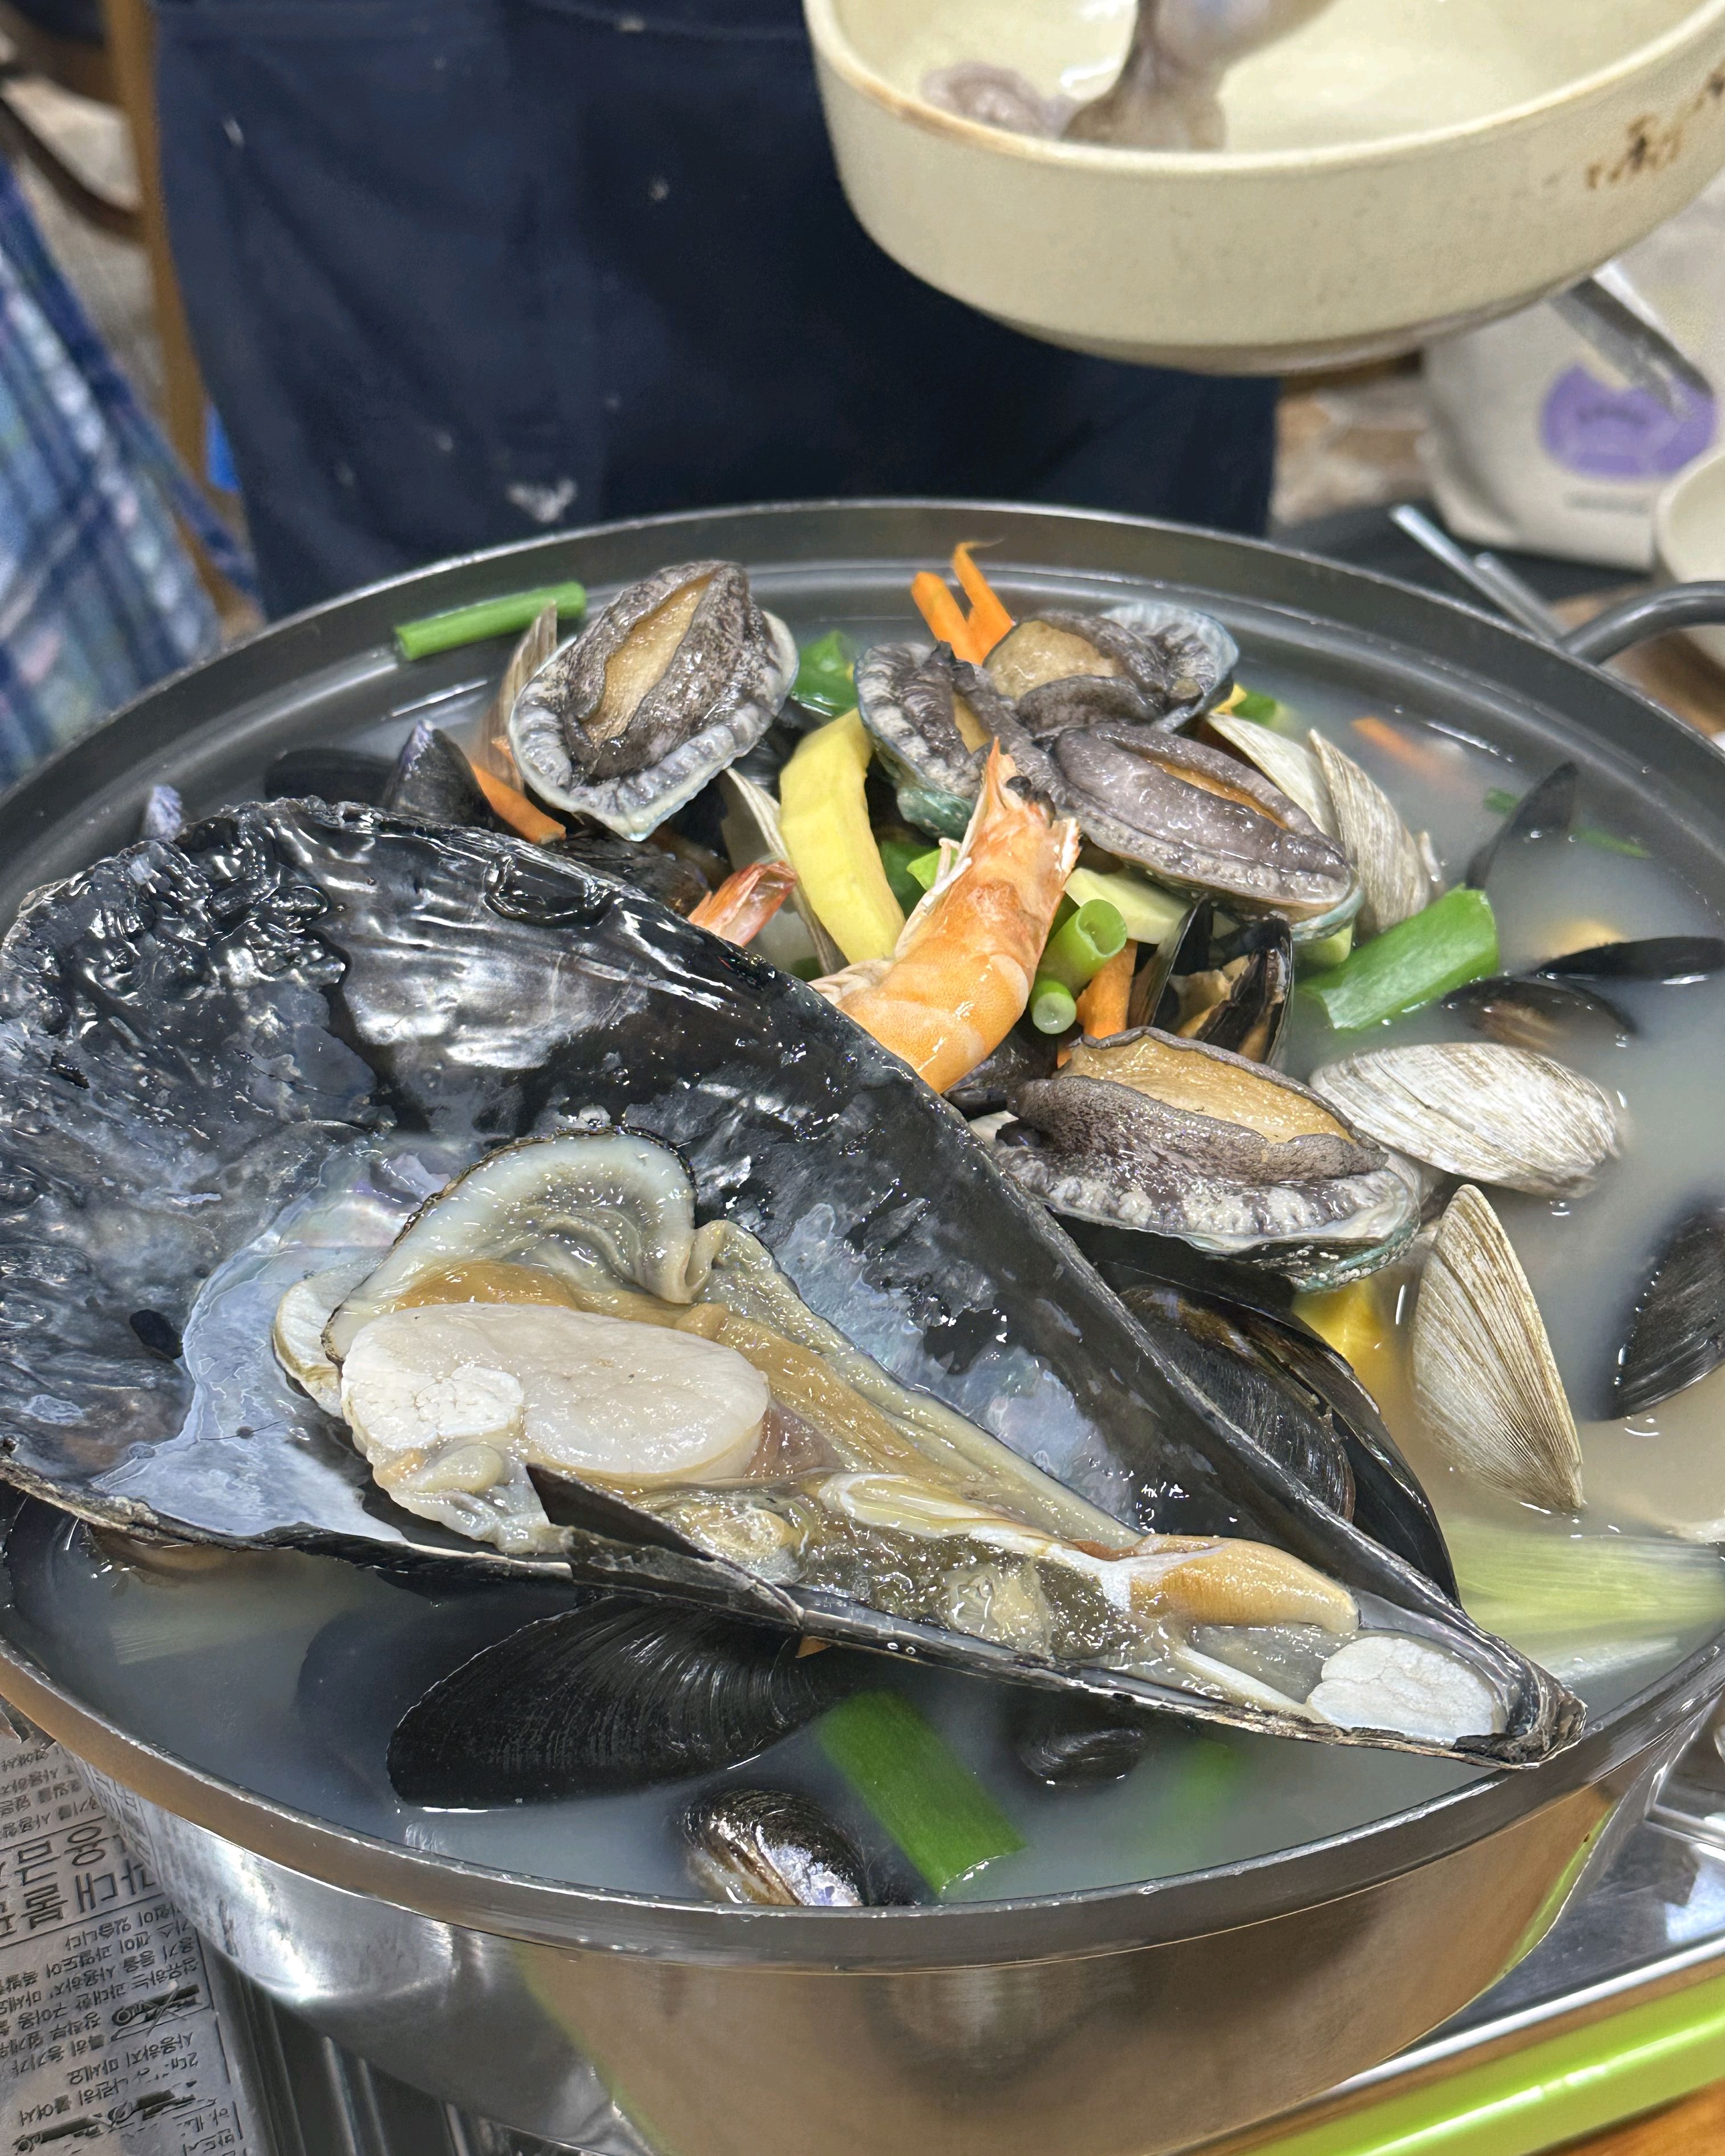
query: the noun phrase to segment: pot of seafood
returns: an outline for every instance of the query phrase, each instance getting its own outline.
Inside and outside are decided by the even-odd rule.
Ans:
[[[444,565],[314,610],[158,688],[0,803],[8,934],[0,978],[0,1477],[7,1486],[0,1693],[63,1743],[205,1937],[276,1998],[392,2073],[517,2128],[603,2152],[1042,2148],[1149,2156],[1240,2131],[1389,2056],[1504,1974],[1604,1859],[1720,1689],[1725,1628],[1725,1156],[1705,1091],[1725,1014],[1725,767],[1711,746],[1589,662],[1663,619],[1643,601],[1560,652],[1458,605],[1274,548],[1124,519],[979,505],[860,502],[651,519]],[[449,617],[531,588],[516,646]],[[1651,603],[1692,619],[1722,596],[1692,588]]]

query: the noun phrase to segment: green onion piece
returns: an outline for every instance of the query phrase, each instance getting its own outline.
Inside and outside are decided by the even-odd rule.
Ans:
[[[1594,827],[1577,826],[1569,834],[1576,841],[1604,850],[1636,858],[1649,858],[1648,850],[1635,840],[1625,839]],[[1484,805],[1490,813],[1502,816],[1509,814],[1517,804],[1521,797],[1502,788],[1491,788],[1484,798]]]
[[[874,1691],[856,1694],[828,1712],[818,1726],[822,1749],[937,1894],[968,1876],[983,1865],[1024,1848],[1024,1840],[993,1798],[915,1707],[896,1691]]]
[[[1039,975],[1034,982],[1029,1002],[1029,1014],[1036,1029],[1051,1034],[1063,1034],[1076,1023],[1077,1015],[1076,997],[1065,983],[1050,977]]]
[[[801,651],[798,670],[791,693],[795,701],[805,708],[833,718],[854,709],[856,701],[854,676],[855,647],[849,637],[835,629],[808,645]]]
[[[1295,945],[1296,970],[1301,976],[1333,970],[1348,959],[1353,947],[1353,924],[1350,921],[1327,937]]]
[[[1320,1003],[1332,1028],[1339,1032],[1373,1025],[1423,1007],[1469,981],[1497,973],[1499,963],[1497,932],[1491,905],[1484,892],[1464,887],[1453,890],[1421,911],[1355,949],[1345,963],[1301,989]]]
[[[1038,986],[1048,978],[1064,984],[1075,996],[1087,986],[1099,968],[1122,951],[1127,939],[1125,922],[1119,911],[1106,900],[1090,900],[1076,906],[1066,920],[1054,927],[1038,966]]]
[[[1066,894],[1076,906],[1091,900],[1106,900],[1115,906],[1126,923],[1127,935],[1140,944],[1156,946],[1183,920],[1190,906],[1191,898],[1168,891],[1130,870],[1101,872],[1081,867],[1074,870],[1067,881]]]
[[[937,865],[938,851],[928,855],[922,839],[888,837],[876,840],[886,879],[896,901],[906,916],[914,910],[928,887],[910,867],[913,861],[920,862],[926,856]]]
[[[1725,1623],[1725,1567],[1715,1548],[1684,1542],[1614,1535],[1573,1537],[1455,1517],[1445,1522],[1463,1604],[1475,1620],[1531,1653],[1558,1660],[1584,1653],[1591,1645],[1671,1638],[1675,1644]]]
[[[555,603],[560,619],[578,619],[585,611],[587,595],[583,584],[572,581],[558,585],[519,593],[395,625],[393,634],[402,657],[413,660],[463,645],[525,630],[547,606]]]
[[[1281,708],[1278,700],[1266,694],[1250,691],[1239,695],[1229,707],[1229,715],[1259,723],[1273,724]]]
[[[932,888],[938,873],[942,857],[940,847],[924,851],[919,850],[906,864],[906,872],[913,882],[918,898]]]

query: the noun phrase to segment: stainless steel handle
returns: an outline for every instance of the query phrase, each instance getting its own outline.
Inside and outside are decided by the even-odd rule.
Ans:
[[[1573,657],[1599,664],[1639,643],[1675,629],[1725,624],[1725,581],[1696,581],[1637,595],[1607,609],[1561,639],[1560,648]]]

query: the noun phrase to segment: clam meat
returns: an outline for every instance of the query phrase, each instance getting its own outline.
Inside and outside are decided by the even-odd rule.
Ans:
[[[626,839],[643,839],[763,737],[788,696],[798,667],[797,645],[783,624],[756,603],[745,571],[732,562],[697,562],[666,567],[626,588],[526,683],[510,716],[509,739],[517,766],[536,792],[560,808],[592,817]]]
[[[995,1153],[1006,1171],[1058,1210],[1189,1241],[1202,1250],[1275,1265],[1301,1278],[1337,1277],[1385,1263],[1409,1238],[1417,1222],[1414,1195],[1380,1147],[1307,1088],[1228,1052],[1144,1028],[1103,1044],[1081,1042],[1055,1078],[1019,1085],[1009,1101],[1016,1121],[996,1134]]]
[[[0,1217],[0,1476],[98,1525],[151,1535],[563,1579],[800,1635],[1191,1717],[1522,1763],[1568,1740],[1580,1707],[1542,1671],[1480,1630],[1420,1572],[1326,1506],[1158,1347],[935,1094],[808,988],[624,887],[510,836],[408,825],[363,808],[280,803],[243,808],[74,875],[28,905],[6,942],[0,1030],[0,1145],[9,1207]],[[1425,1697],[1386,1688],[1378,1721],[1307,1706],[1362,1637],[1406,1639]],[[1177,1040],[1167,1052],[1281,1084],[1240,1059]],[[1476,1674],[1483,1698],[1462,1707],[1452,1664]]]
[[[1380,1144],[1453,1175],[1539,1195],[1556,1195],[1583,1187],[1619,1145],[1618,1105],[1599,1086],[1550,1058],[1495,1042],[1430,1044],[1376,1050],[1340,1060],[1312,1073],[1312,1090]]]

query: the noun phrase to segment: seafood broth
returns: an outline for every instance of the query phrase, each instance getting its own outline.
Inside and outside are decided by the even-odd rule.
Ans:
[[[1725,1137],[1708,1113],[1708,1082],[1725,1035],[1725,978],[1682,984],[1614,982],[1612,999],[1635,1019],[1634,1040],[1568,1043],[1558,1052],[1621,1101],[1627,1112],[1624,1157],[1604,1165],[1594,1189],[1558,1202],[1493,1194],[1544,1314],[1579,1423],[1589,1507],[1578,1522],[1552,1518],[1486,1491],[1447,1465],[1423,1438],[1409,1405],[1404,1267],[1364,1284],[1376,1299],[1377,1327],[1358,1364],[1439,1511],[1475,1614],[1606,1710],[1651,1684],[1725,1624],[1725,1573],[1705,1546],[1725,1532],[1725,1371],[1626,1424],[1604,1419],[1616,1344],[1656,1251],[1676,1222],[1702,1200],[1725,1197]],[[675,1823],[696,1784],[691,1780],[620,1796],[439,1813],[403,1805],[390,1790],[383,1752],[394,1718],[438,1670],[457,1660],[448,1641],[470,1627],[464,1653],[557,1606],[563,1589],[532,1582],[470,1590],[459,1601],[338,1561],[279,1553],[201,1553],[196,1569],[171,1580],[114,1564],[80,1528],[39,1512],[16,1537],[6,1630],[57,1680],[141,1737],[285,1804],[450,1858],[555,1881],[690,1898]],[[1392,1752],[1355,1749],[1160,1724],[1141,1763],[1105,1786],[1052,1788],[1034,1780],[1014,1756],[1004,1687],[880,1658],[879,1686],[909,1696],[997,1799],[1026,1845],[948,1890],[949,1898],[993,1899],[1120,1885],[1291,1848],[1384,1817],[1477,1779],[1479,1769]],[[1491,872],[1507,970],[1580,945],[1630,936],[1718,932],[1708,907],[1651,854],[1656,839],[1590,796],[1570,837],[1503,848]],[[1363,729],[1358,693],[1348,694],[1249,658],[1242,669],[1253,690],[1282,702],[1290,732],[1315,724],[1359,761],[1392,796],[1409,824],[1430,830],[1451,879],[1499,823],[1487,796],[1519,795],[1553,761],[1548,752],[1516,759],[1381,705]],[[221,1384],[207,1386],[199,1409],[249,1422],[280,1412],[286,1384],[269,1358],[266,1314],[294,1271],[378,1249],[424,1190],[465,1159],[395,1141],[391,1157],[315,1251],[298,1257],[257,1247],[224,1267],[187,1332],[188,1359]],[[809,1729],[700,1786],[765,1784],[804,1791],[881,1845]],[[1475,1038],[1460,1017],[1434,1009],[1368,1034],[1337,1038],[1300,996],[1282,1061],[1298,1077],[1340,1054],[1412,1041]],[[1666,1599],[1597,1593],[1597,1568],[1626,1552],[1669,1551],[1674,1591]],[[228,1354],[237,1324],[264,1344],[249,1362]],[[1538,1560],[1539,1593],[1517,1602],[1529,1552]],[[442,1661],[415,1679],[429,1647],[443,1640]]]

